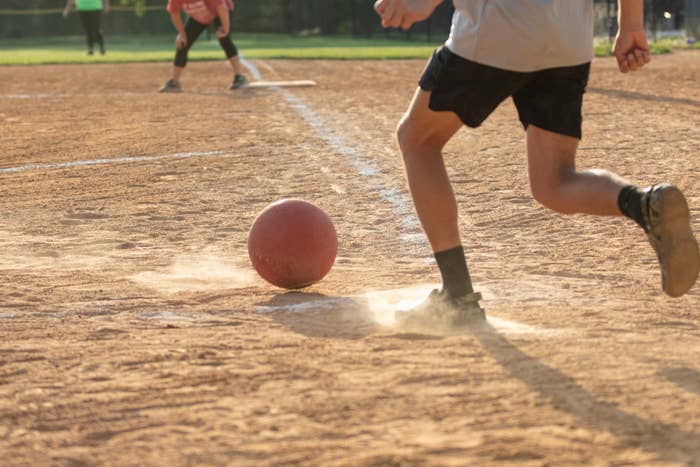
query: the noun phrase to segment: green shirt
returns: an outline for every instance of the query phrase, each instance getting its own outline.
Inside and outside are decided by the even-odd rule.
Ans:
[[[102,0],[76,0],[76,9],[79,11],[88,11],[101,10],[103,9]]]

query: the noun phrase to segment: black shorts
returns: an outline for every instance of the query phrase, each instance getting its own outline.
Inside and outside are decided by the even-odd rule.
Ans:
[[[471,127],[478,127],[498,106],[502,101],[512,96],[522,123],[526,129],[530,124],[549,131],[581,139],[582,109],[583,96],[588,81],[590,63],[574,66],[546,69],[533,72],[515,72],[480,64],[463,58],[453,53],[445,46],[435,51],[419,82],[420,89],[431,92],[429,107],[435,111],[451,111],[457,114],[464,124]]]

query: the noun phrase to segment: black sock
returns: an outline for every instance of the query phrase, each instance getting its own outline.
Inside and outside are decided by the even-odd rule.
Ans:
[[[644,196],[643,190],[633,185],[628,185],[623,187],[618,196],[618,206],[620,210],[624,215],[633,220],[646,231],[646,227],[642,211]]]
[[[441,273],[443,284],[443,289],[450,297],[459,297],[473,292],[472,285],[462,245],[451,249],[435,253],[434,255]]]

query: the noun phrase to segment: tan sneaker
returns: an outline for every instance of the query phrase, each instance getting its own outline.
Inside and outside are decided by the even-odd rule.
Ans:
[[[481,293],[471,293],[461,297],[454,298],[441,291],[433,290],[423,302],[415,307],[405,311],[397,311],[395,317],[398,324],[403,327],[418,328],[446,329],[476,324],[485,322],[485,313],[478,303],[482,298]]]
[[[695,284],[700,268],[700,255],[697,242],[691,230],[688,204],[683,194],[676,186],[668,184],[658,184],[645,190],[645,204],[643,212],[648,238],[657,255],[661,267],[662,279],[662,287],[665,293],[672,297],[678,297],[686,293]]]

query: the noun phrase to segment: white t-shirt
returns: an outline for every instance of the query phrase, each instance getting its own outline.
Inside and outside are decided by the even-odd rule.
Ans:
[[[594,0],[453,0],[455,8],[450,34],[445,44],[450,51],[471,61],[507,70],[525,72],[558,67],[580,65],[591,61],[593,54],[593,44]]]

